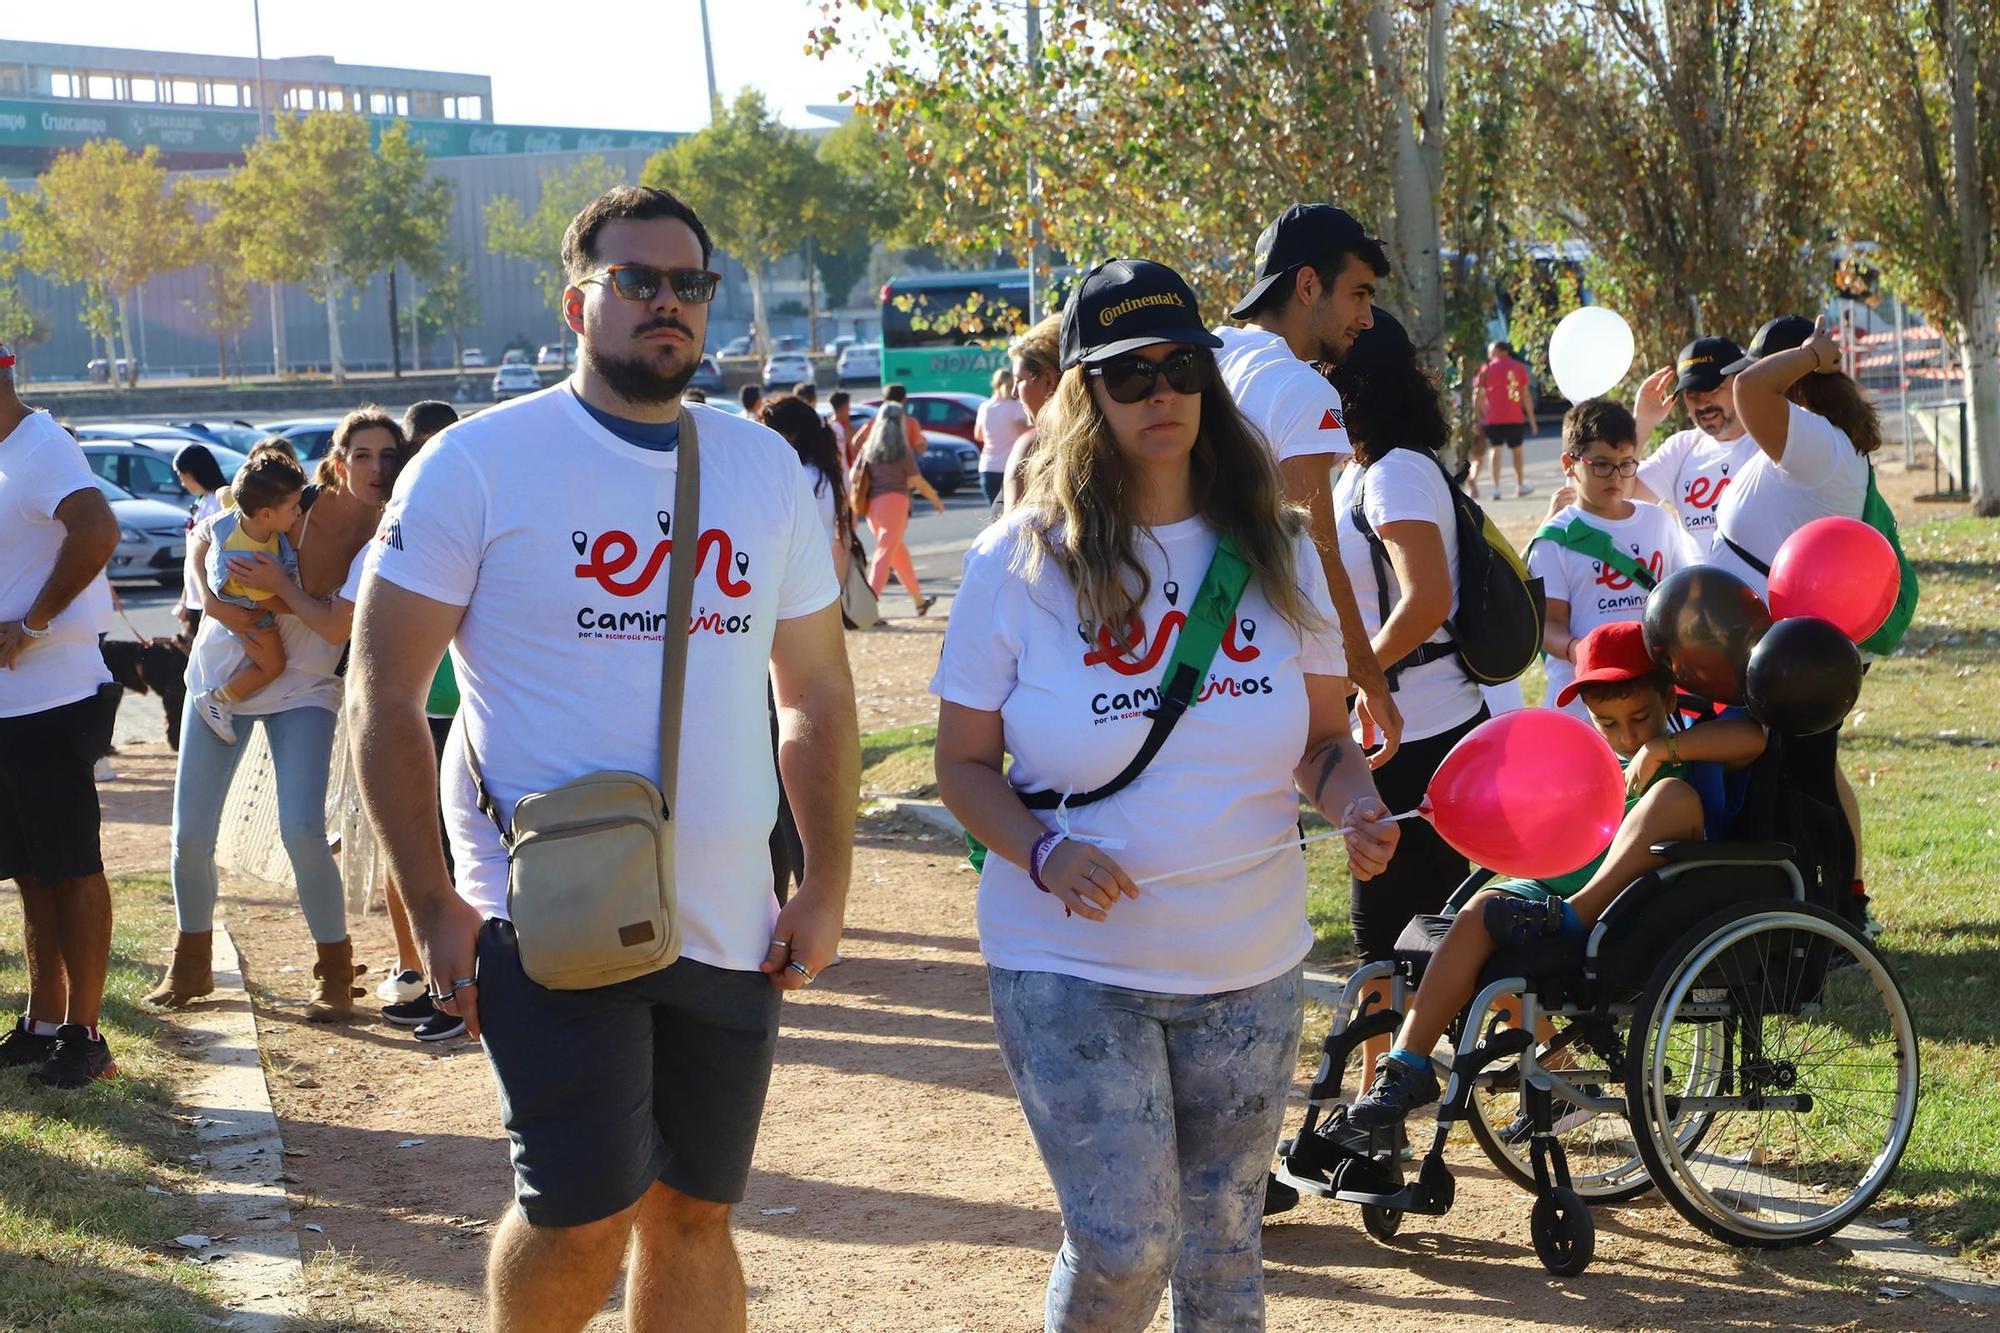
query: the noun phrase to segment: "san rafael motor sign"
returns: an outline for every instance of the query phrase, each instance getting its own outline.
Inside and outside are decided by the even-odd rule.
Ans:
[[[63,151],[96,139],[115,139],[136,150],[152,145],[167,153],[238,154],[258,136],[258,118],[255,112],[211,108],[135,105],[131,103],[0,99],[0,147]],[[494,124],[486,122],[406,118],[410,132],[433,158],[544,152],[637,149],[651,151],[668,146],[677,136],[669,133]],[[369,116],[368,121],[376,137],[397,118]]]

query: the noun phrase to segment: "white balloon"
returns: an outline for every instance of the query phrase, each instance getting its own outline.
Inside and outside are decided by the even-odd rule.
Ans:
[[[1563,318],[1554,331],[1549,344],[1549,365],[1560,390],[1572,403],[1604,394],[1616,386],[1630,370],[1635,354],[1635,342],[1631,329],[1620,315],[1604,306],[1583,306]]]

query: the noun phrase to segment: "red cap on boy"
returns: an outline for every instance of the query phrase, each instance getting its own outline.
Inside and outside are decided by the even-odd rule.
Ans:
[[[1577,696],[1581,686],[1596,683],[1620,683],[1640,679],[1658,669],[1646,648],[1642,624],[1636,620],[1601,624],[1582,639],[1576,650],[1576,676],[1557,694],[1556,707],[1565,707]]]

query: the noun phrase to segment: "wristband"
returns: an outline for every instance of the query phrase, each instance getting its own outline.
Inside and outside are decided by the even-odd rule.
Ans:
[[[24,617],[19,623],[22,634],[29,639],[40,639],[48,637],[50,630],[46,627],[39,630],[34,629],[28,625]]]
[[[1047,893],[1052,892],[1042,878],[1041,873],[1048,859],[1058,845],[1067,839],[1067,835],[1059,830],[1044,833],[1033,845],[1029,859],[1028,869],[1031,880],[1040,891]]]
[[[1675,733],[1669,731],[1666,735],[1666,746],[1668,758],[1668,762],[1675,764],[1680,762],[1677,751],[1677,738]]]

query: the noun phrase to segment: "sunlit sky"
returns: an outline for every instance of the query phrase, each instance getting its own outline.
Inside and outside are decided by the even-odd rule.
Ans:
[[[326,55],[344,63],[482,73],[493,79],[494,119],[504,122],[621,129],[697,129],[708,117],[697,0],[521,0],[473,5],[424,0],[262,0],[264,56]],[[824,125],[804,110],[810,104],[832,104],[857,78],[861,60],[841,53],[824,62],[804,52],[807,31],[823,20],[817,0],[709,0],[718,85],[726,98],[743,85],[757,86],[793,126]],[[248,56],[256,54],[251,0],[93,0],[78,6],[0,0],[0,37],[22,40]]]

